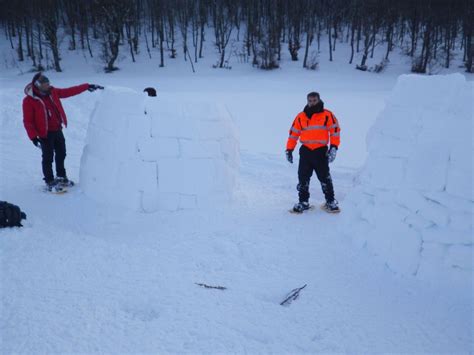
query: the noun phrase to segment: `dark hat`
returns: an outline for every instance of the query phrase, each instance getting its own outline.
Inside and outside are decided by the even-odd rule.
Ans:
[[[49,79],[41,72],[40,72],[36,74],[35,74],[33,78],[32,83],[37,87],[44,83],[49,83]]]
[[[320,98],[320,94],[317,92],[313,92],[315,91],[311,92],[307,94],[307,98],[312,97],[318,97],[319,100]]]

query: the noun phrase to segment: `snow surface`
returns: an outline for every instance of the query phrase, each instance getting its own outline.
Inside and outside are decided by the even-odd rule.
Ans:
[[[155,212],[159,210],[170,210],[203,208],[220,205],[231,200],[235,188],[239,158],[239,150],[236,129],[225,106],[203,101],[183,101],[149,97],[143,93],[126,88],[108,87],[101,97],[93,113],[89,126],[81,163],[80,178],[81,187],[86,195],[97,201],[145,212]]]
[[[358,183],[345,199],[345,227],[350,226],[352,236],[357,244],[365,247],[385,262],[392,270],[441,283],[453,281],[468,284],[472,280],[473,264],[473,240],[472,225],[473,211],[472,166],[473,149],[472,138],[474,93],[471,85],[460,73],[444,76],[426,76],[406,75],[400,76],[394,89],[367,138],[368,152],[367,162],[357,178]]]
[[[352,211],[345,197],[358,187],[357,174],[367,155],[365,138],[400,75],[410,67],[405,57],[392,57],[386,72],[380,75],[357,71],[346,63],[350,49],[338,43],[336,55],[331,63],[323,46],[319,72],[301,70],[301,62],[293,62],[284,51],[281,70],[265,72],[231,60],[233,70],[213,70],[215,56],[209,54],[195,66],[197,71],[193,76],[188,62],[169,59],[165,68],[158,68],[157,52],[149,60],[144,50],[135,63],[120,57],[119,71],[104,75],[98,55],[92,58],[79,51],[63,51],[63,73],[47,72],[53,84],[61,88],[85,82],[106,85],[104,93],[85,93],[62,101],[69,118],[69,127],[64,130],[68,149],[67,166],[69,176],[77,181],[90,118],[109,88],[125,87],[139,92],[148,86],[158,87],[158,100],[186,102],[192,100],[223,103],[228,109],[239,131],[241,165],[234,199],[226,208],[167,211],[140,213],[91,198],[84,193],[82,184],[60,197],[41,193],[40,153],[27,139],[21,120],[23,88],[33,75],[20,65],[0,70],[0,198],[20,205],[29,214],[24,228],[0,230],[0,353],[193,353],[379,353],[471,353],[473,348],[473,304],[472,273],[469,282],[447,285],[444,277],[439,283],[394,270],[365,248],[353,247],[350,232],[360,228],[360,219],[353,218],[354,225],[341,230],[341,219]],[[337,159],[331,166],[336,195],[344,211],[340,215],[327,215],[318,210],[297,217],[287,212],[296,199],[297,166],[286,164],[283,151],[291,122],[304,105],[307,91],[319,90],[327,108],[335,112],[345,132]],[[308,285],[289,307],[279,305],[290,290]],[[323,201],[319,185],[314,181],[311,186],[313,204]],[[228,287],[225,291],[201,288],[196,283]],[[384,57],[384,48],[377,47],[372,64]],[[10,55],[7,41],[0,42],[1,53]],[[399,224],[380,227],[384,233]],[[473,76],[465,74],[472,85]],[[455,211],[455,204],[446,207]]]

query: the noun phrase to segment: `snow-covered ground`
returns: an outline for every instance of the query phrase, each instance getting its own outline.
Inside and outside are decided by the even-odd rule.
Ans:
[[[78,187],[61,196],[44,195],[41,191],[40,152],[28,141],[22,123],[21,103],[24,87],[32,75],[18,75],[15,70],[3,70],[0,75],[0,199],[18,204],[29,216],[23,229],[0,230],[1,294],[0,353],[117,353],[121,352],[178,353],[228,353],[381,352],[470,353],[473,346],[472,270],[469,282],[451,283],[446,277],[437,282],[418,278],[403,272],[395,272],[369,250],[355,246],[349,225],[341,232],[341,221],[351,207],[344,200],[359,187],[358,171],[367,157],[366,136],[404,68],[395,66],[382,75],[363,73],[337,63],[321,63],[321,71],[313,72],[299,68],[300,63],[285,62],[281,71],[263,72],[242,64],[230,70],[214,70],[202,63],[194,76],[185,62],[159,70],[142,55],[138,64],[123,63],[119,72],[107,75],[97,71],[97,65],[83,66],[83,58],[72,55],[61,74],[47,73],[54,86],[63,87],[85,82],[125,87],[140,91],[146,86],[155,86],[163,97],[184,102],[191,100],[215,101],[226,105],[239,130],[241,158],[238,186],[233,204],[220,208],[144,214],[91,199]],[[317,210],[298,216],[286,212],[296,200],[296,165],[288,165],[283,154],[289,127],[294,117],[304,107],[306,93],[318,90],[327,107],[335,113],[342,126],[341,146],[335,163],[331,166],[337,197],[344,211],[339,215],[329,215]],[[77,180],[89,121],[102,93],[86,93],[63,101],[71,125],[65,131],[68,147],[67,169],[69,177]],[[289,291],[306,284],[300,297],[287,307],[278,305]],[[314,178],[311,189],[314,203],[323,201],[319,186]],[[205,289],[195,283],[224,286],[226,290]],[[472,134],[471,150],[464,154],[467,164],[472,164]]]

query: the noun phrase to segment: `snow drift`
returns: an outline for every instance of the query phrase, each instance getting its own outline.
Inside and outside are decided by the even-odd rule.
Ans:
[[[232,119],[224,106],[202,101],[180,101],[147,96],[143,93],[124,88],[112,88],[108,86],[93,113],[88,129],[86,144],[81,160],[80,179],[81,187],[87,196],[104,203],[144,212],[153,212],[159,210],[168,210],[191,209],[231,200],[239,159],[238,141]]]
[[[459,74],[443,76],[428,76],[406,75],[400,76],[392,94],[367,137],[368,157],[365,165],[357,178],[357,186],[347,197],[345,203],[345,229],[349,228],[356,243],[365,247],[384,261],[391,269],[404,274],[412,274],[422,279],[435,280],[453,280],[457,282],[469,282],[472,275],[473,240],[472,229],[472,175],[473,153],[472,138],[473,104],[474,100],[472,84]]]

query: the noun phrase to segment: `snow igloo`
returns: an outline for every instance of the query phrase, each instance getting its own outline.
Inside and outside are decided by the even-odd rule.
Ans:
[[[149,97],[144,93],[125,88],[107,87],[102,94],[92,114],[87,133],[86,142],[81,160],[80,175],[81,188],[87,196],[99,202],[122,207],[142,212],[173,211],[184,209],[193,209],[231,201],[235,185],[239,160],[238,139],[233,121],[225,106],[188,97],[177,99],[169,97]]]
[[[473,85],[460,74],[433,76],[401,75],[391,95],[367,137],[368,156],[366,163],[356,180],[356,185],[344,202],[344,215],[353,239],[359,246],[364,247],[383,261],[391,269],[404,274],[414,275],[418,278],[438,282],[444,281],[468,283],[472,280],[473,266],[473,233],[472,229],[473,195],[472,184],[473,150],[472,140],[473,124]]]

